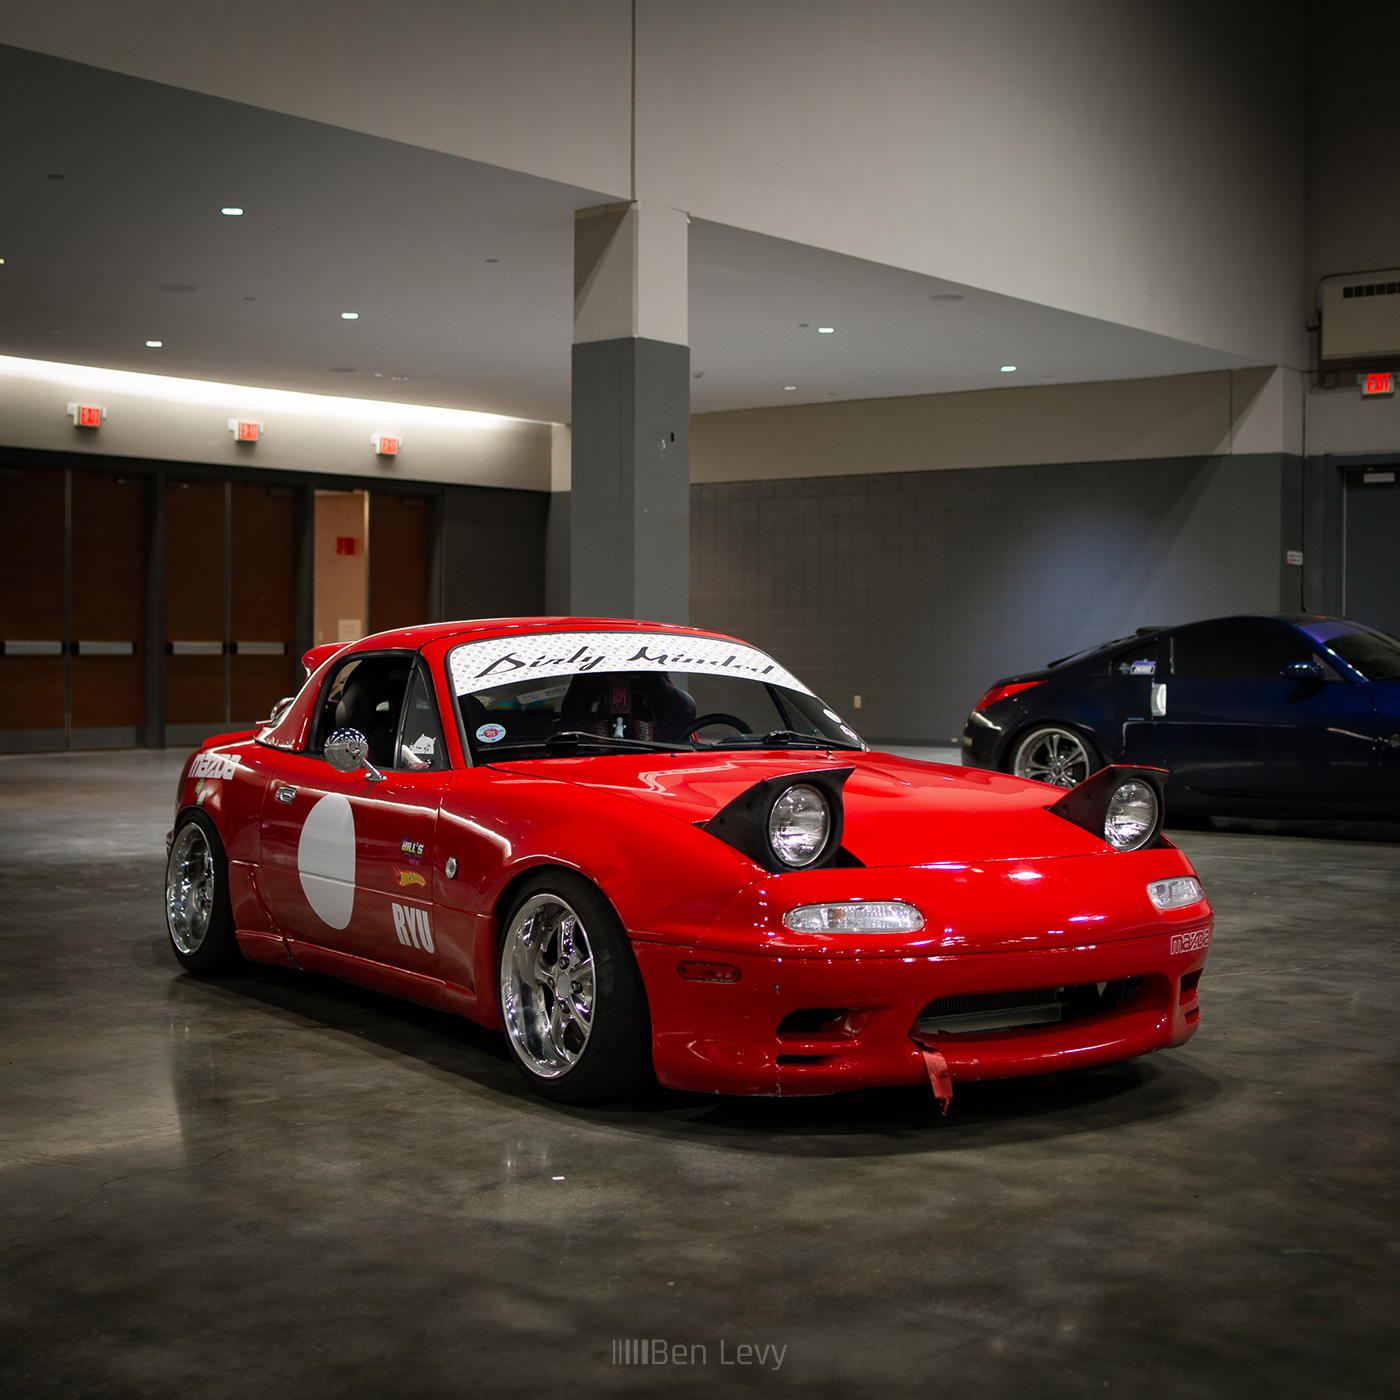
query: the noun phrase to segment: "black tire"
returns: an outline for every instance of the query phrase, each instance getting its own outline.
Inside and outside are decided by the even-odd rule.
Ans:
[[[1017,738],[1008,751],[1006,772],[1065,788],[1075,787],[1104,766],[1103,757],[1093,741],[1076,729],[1064,724],[1040,724],[1028,730]]]
[[[175,830],[167,860],[165,898],[167,930],[175,956],[186,970],[201,977],[232,973],[246,964],[237,944],[229,894],[227,855],[213,821],[202,811],[184,813]]]
[[[578,1106],[626,1100],[654,1085],[649,1011],[642,979],[627,935],[612,905],[594,885],[570,871],[551,869],[530,877],[519,890],[502,922],[497,964],[502,1023],[509,1053],[529,1086],[545,1098]],[[566,994],[561,997],[554,987],[567,983]],[[589,970],[586,976],[583,961],[586,952]]]

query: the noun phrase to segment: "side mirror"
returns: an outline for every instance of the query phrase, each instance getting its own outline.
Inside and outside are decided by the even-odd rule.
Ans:
[[[273,705],[268,718],[264,722],[264,726],[272,726],[278,722],[295,700],[295,696],[288,696],[280,699]]]
[[[369,747],[368,740],[359,731],[352,729],[343,729],[332,734],[325,744],[324,755],[328,763],[338,772],[349,773],[362,769],[367,770],[369,781],[380,781],[384,777],[368,759]]]
[[[1300,660],[1286,664],[1281,673],[1282,677],[1293,679],[1324,679],[1325,671],[1321,663],[1315,660]]]

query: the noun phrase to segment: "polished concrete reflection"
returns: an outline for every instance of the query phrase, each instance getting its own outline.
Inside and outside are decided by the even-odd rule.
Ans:
[[[1400,830],[1232,829],[1180,833],[1218,908],[1218,940],[1202,985],[1203,1029],[1188,1048],[1105,1071],[959,1089],[948,1120],[916,1091],[777,1103],[668,1095],[624,1111],[561,1111],[527,1094],[493,1036],[443,1016],[310,976],[264,971],[211,983],[183,976],[168,950],[159,907],[163,850],[179,756],[128,753],[0,759],[0,1394],[7,1396],[457,1396],[784,1392],[813,1396],[1375,1396],[1392,1393],[1400,1307],[1396,1088]],[[613,1341],[664,1340],[666,1367],[614,1364]]]

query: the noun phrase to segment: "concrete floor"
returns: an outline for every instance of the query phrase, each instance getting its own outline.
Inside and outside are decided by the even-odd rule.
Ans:
[[[959,1089],[951,1118],[939,1120],[926,1093],[905,1091],[802,1101],[718,1101],[674,1094],[629,1111],[563,1111],[525,1093],[494,1037],[450,1018],[312,977],[267,971],[211,984],[182,976],[167,946],[160,911],[163,839],[180,755],[125,754],[0,759],[0,1396],[132,1397],[500,1396],[735,1392],[942,1397],[1370,1397],[1395,1394],[1400,1255],[1396,1115],[1400,829],[1182,832],[1218,910],[1218,940],[1203,983],[1203,1028],[1189,1047],[1108,1071]],[[704,1365],[614,1366],[613,1338],[704,1345]],[[741,1344],[771,1347],[762,1365],[735,1365]]]

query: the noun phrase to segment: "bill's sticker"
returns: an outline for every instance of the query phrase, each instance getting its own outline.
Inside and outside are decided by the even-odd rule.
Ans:
[[[402,870],[395,868],[394,872],[398,884],[402,889],[414,886],[426,887],[426,879],[422,873],[412,870]]]
[[[1196,931],[1172,936],[1170,940],[1170,954],[1176,955],[1200,951],[1209,948],[1211,941],[1211,929],[1202,929]]]
[[[410,864],[417,865],[423,856],[425,847],[423,842],[415,840],[409,837],[403,837],[400,846],[401,854],[408,858]]]
[[[498,742],[505,737],[506,731],[504,726],[496,723],[489,723],[479,727],[476,731],[476,737],[480,742],[489,744]]]
[[[236,775],[239,764],[238,755],[213,752],[201,752],[195,758],[191,767],[189,776],[193,778],[211,778],[230,779]]]
[[[411,946],[432,953],[434,948],[427,911],[411,906],[404,906],[391,902],[391,907],[398,941],[405,946]]]

